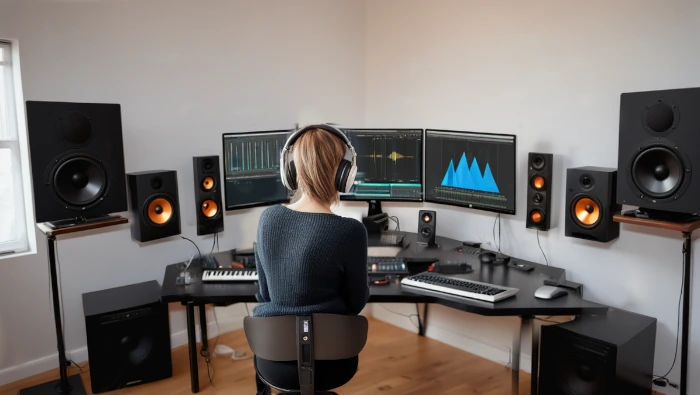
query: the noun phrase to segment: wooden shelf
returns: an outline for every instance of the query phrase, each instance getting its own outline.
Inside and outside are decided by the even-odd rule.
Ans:
[[[615,222],[632,224],[650,227],[670,230],[690,233],[700,228],[700,220],[689,222],[684,222],[682,223],[639,218],[631,216],[627,216],[620,214],[616,214],[612,217]]]
[[[111,218],[106,220],[92,223],[80,224],[58,229],[51,229],[44,223],[37,224],[37,228],[43,233],[48,236],[55,236],[80,232],[90,230],[118,225],[128,223],[128,219],[121,216],[116,216],[115,218]]]

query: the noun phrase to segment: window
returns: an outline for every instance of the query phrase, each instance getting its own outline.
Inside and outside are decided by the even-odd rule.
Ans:
[[[19,84],[19,73],[12,61],[17,59],[13,53],[13,43],[0,41],[0,256],[26,251],[30,249],[29,232],[33,216],[31,212],[31,206],[25,198],[29,196],[29,176],[26,149],[26,136],[23,130],[21,135],[19,127],[25,125],[21,91]]]

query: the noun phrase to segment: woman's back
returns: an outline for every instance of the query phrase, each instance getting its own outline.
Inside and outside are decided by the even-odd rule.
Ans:
[[[255,316],[302,315],[317,313],[358,314],[366,304],[369,294],[366,263],[367,253],[367,232],[360,222],[331,214],[299,212],[283,206],[274,206],[265,210],[261,216],[257,237],[256,262],[258,268],[260,289],[257,298],[260,304],[255,310]]]

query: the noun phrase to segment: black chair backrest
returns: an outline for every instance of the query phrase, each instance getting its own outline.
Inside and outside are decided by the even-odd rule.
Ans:
[[[301,395],[310,395],[314,393],[313,385],[314,381],[313,370],[315,360],[337,360],[357,357],[366,344],[368,332],[368,320],[363,316],[353,316],[329,314],[314,314],[310,316],[244,317],[244,331],[251,349],[256,356],[271,361],[297,361],[300,385]]]

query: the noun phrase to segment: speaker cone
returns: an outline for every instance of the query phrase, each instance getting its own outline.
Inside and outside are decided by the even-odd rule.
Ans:
[[[539,209],[532,209],[529,215],[530,220],[535,223],[539,223],[543,221],[544,219],[544,213]]]
[[[657,102],[647,106],[646,112],[644,116],[644,121],[648,129],[657,133],[663,133],[673,128],[676,120],[676,114],[673,107],[665,102],[660,98]]]
[[[147,218],[153,223],[157,225],[162,225],[168,222],[172,218],[173,214],[173,206],[171,202],[165,198],[159,197],[154,199],[148,204],[147,211]]]
[[[667,198],[673,195],[682,184],[684,168],[683,162],[679,156],[669,148],[657,146],[645,150],[638,154],[632,163],[631,174],[632,180],[636,187],[645,194],[651,197],[658,198]]]
[[[428,223],[432,220],[432,216],[430,214],[426,213],[427,214],[424,214],[422,218],[423,222]]]
[[[532,188],[536,190],[541,190],[545,188],[545,178],[542,176],[536,175],[534,176],[533,176],[530,183]]]
[[[126,352],[126,358],[132,366],[137,366],[143,363],[149,356],[153,348],[153,341],[151,337],[147,335],[144,335],[137,338],[130,336],[126,336],[121,339],[121,344]]]
[[[422,228],[421,229],[421,235],[425,238],[431,237],[432,231],[430,227],[424,227]]]
[[[214,178],[210,176],[206,176],[208,177],[205,177],[201,184],[202,189],[206,191],[210,190],[214,188],[215,184]]]
[[[591,228],[597,225],[601,218],[601,209],[599,204],[594,200],[588,197],[582,197],[574,200],[572,208],[574,217],[578,225],[587,228]]]
[[[107,176],[104,169],[97,161],[87,157],[73,157],[62,162],[56,168],[53,179],[53,186],[56,193],[65,203],[75,206],[86,206],[96,201],[103,196],[107,185]]]
[[[89,118],[77,111],[70,111],[60,116],[58,122],[58,127],[61,134],[66,141],[75,144],[83,144],[90,138],[92,131],[91,124]]]
[[[544,168],[545,164],[545,160],[543,156],[539,155],[534,155],[531,162],[531,167],[536,170],[540,170]]]
[[[597,361],[585,361],[574,354],[558,365],[559,388],[565,393],[574,395],[585,394],[601,394],[606,393],[606,377],[604,373],[600,371],[599,365],[602,365]]]
[[[201,210],[205,217],[210,218],[211,218],[215,217],[218,213],[218,206],[215,201],[214,201],[210,199],[204,201],[201,205]]]

